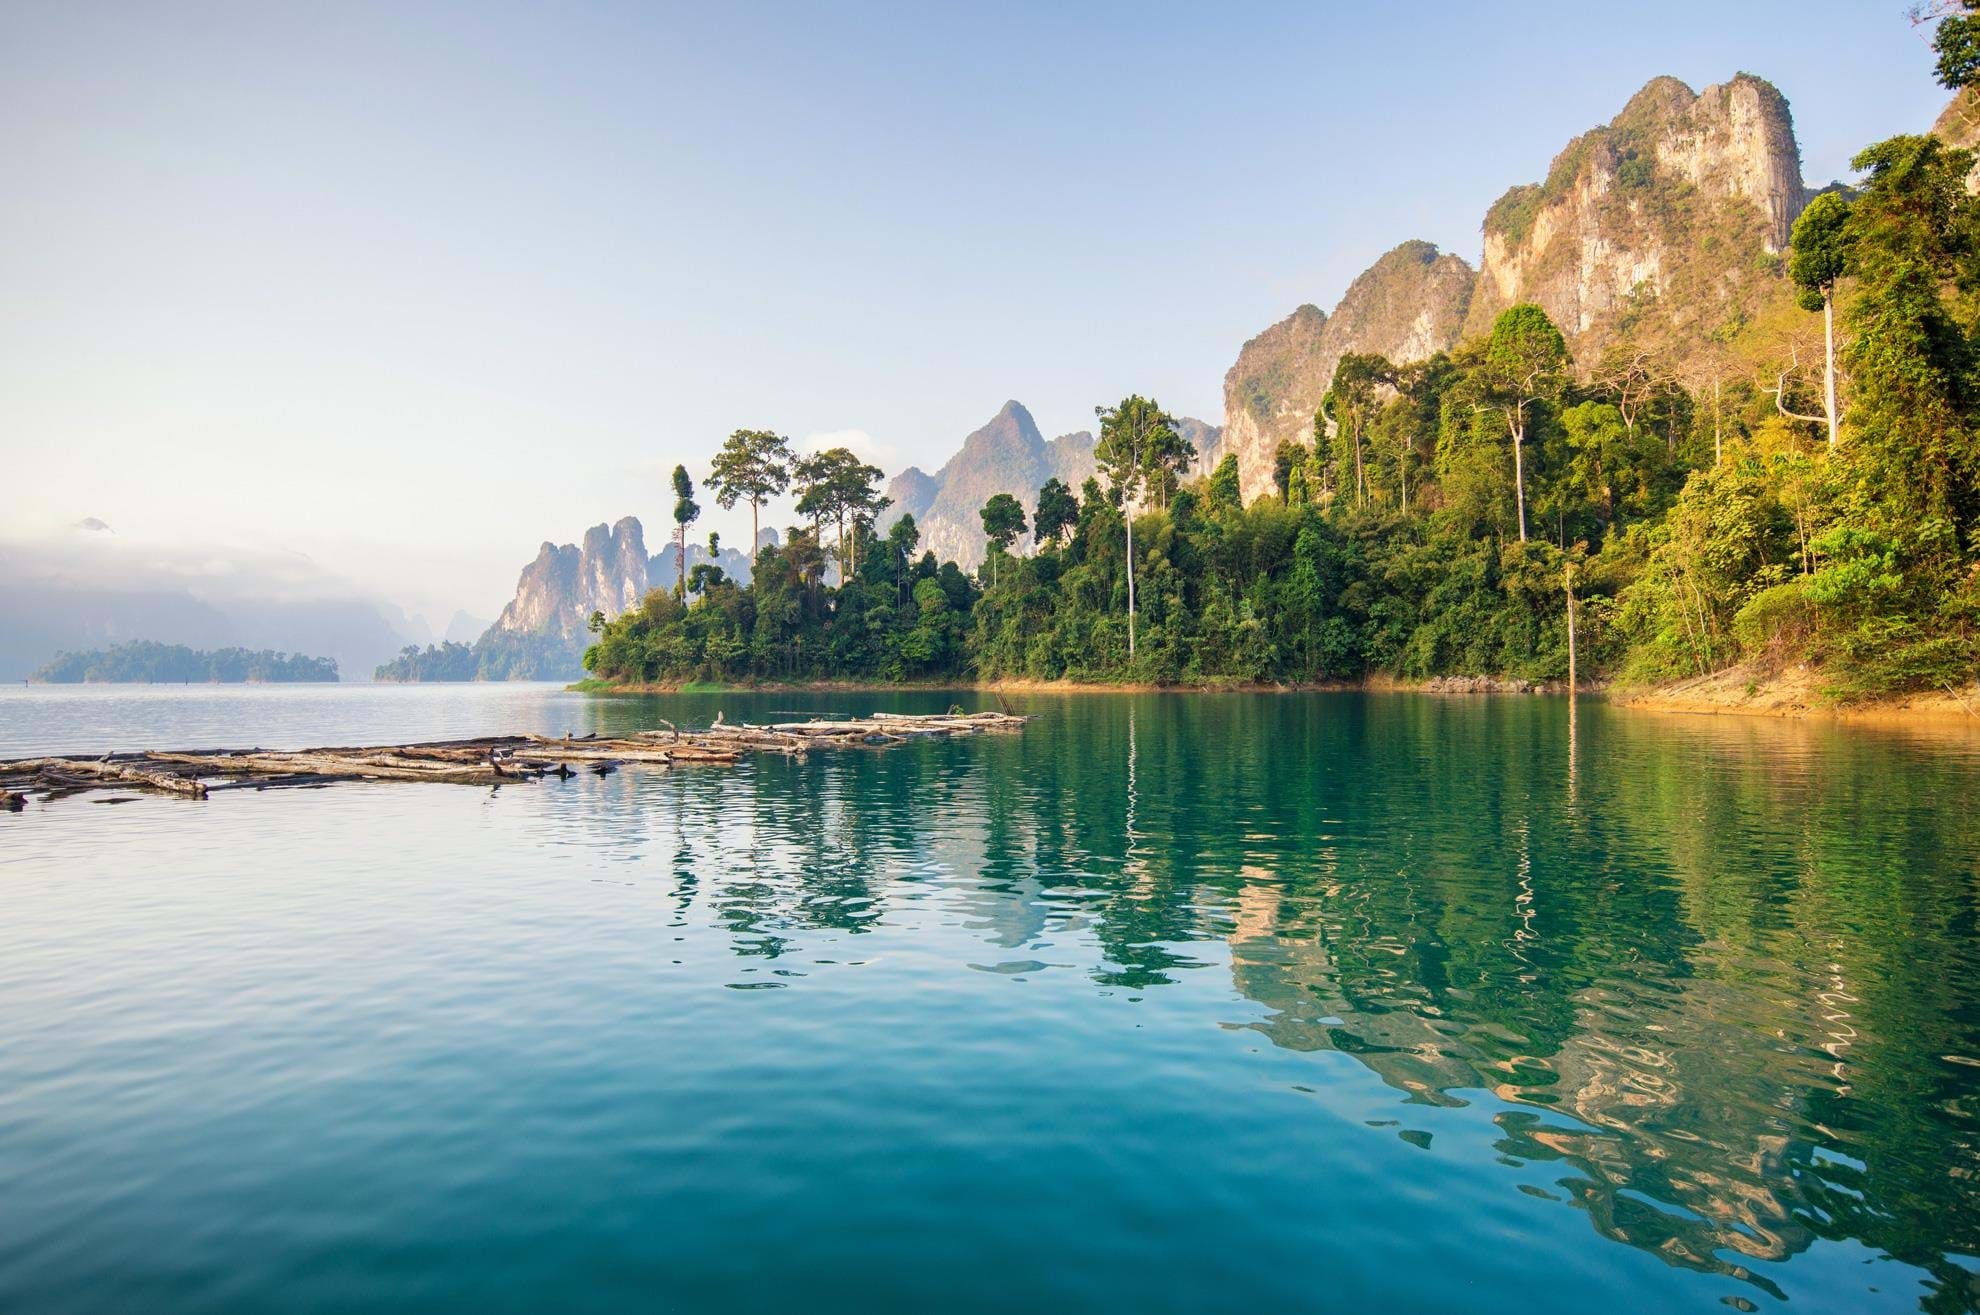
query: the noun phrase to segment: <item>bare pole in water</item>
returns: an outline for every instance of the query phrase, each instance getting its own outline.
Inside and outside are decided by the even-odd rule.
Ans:
[[[1577,688],[1577,659],[1575,607],[1572,573],[1573,562],[1570,557],[1565,564],[1567,633],[1568,643],[1568,690],[1571,700]]]

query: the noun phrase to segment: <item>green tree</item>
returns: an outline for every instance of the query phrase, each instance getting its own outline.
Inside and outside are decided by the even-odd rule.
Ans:
[[[1101,431],[1095,455],[1121,505],[1126,527],[1126,559],[1128,646],[1130,662],[1134,656],[1136,607],[1133,541],[1134,500],[1147,477],[1151,465],[1167,459],[1155,455],[1172,450],[1176,435],[1174,421],[1154,400],[1131,394],[1116,406],[1095,408]]]
[[[1849,203],[1838,192],[1824,192],[1811,200],[1793,226],[1789,275],[1799,290],[1802,307],[1823,313],[1825,356],[1824,401],[1829,447],[1835,449],[1839,425],[1834,314],[1836,286],[1848,269]]]
[[[1009,550],[1012,544],[1026,530],[1026,520],[1023,507],[1015,497],[1004,491],[993,495],[979,511],[985,533],[993,548],[990,557],[993,587],[995,586],[998,558]]]
[[[1910,10],[1913,24],[1937,23],[1932,42],[1935,54],[1935,76],[1942,86],[1957,91],[1980,82],[1980,5],[1971,0],[1922,0]]]
[[[686,595],[686,558],[685,537],[688,526],[698,518],[701,509],[694,499],[692,483],[684,465],[677,464],[672,475],[672,484],[675,495],[673,518],[676,528],[677,564],[677,595]]]
[[[1341,357],[1323,406],[1335,422],[1337,438],[1348,445],[1355,477],[1357,506],[1366,505],[1368,488],[1363,451],[1365,433],[1378,408],[1379,388],[1394,383],[1395,369],[1384,357],[1366,353],[1347,353]],[[1405,488],[1403,502],[1408,502]]]
[[[1529,302],[1509,307],[1496,319],[1483,356],[1478,405],[1496,413],[1505,425],[1514,455],[1515,487],[1520,542],[1527,540],[1525,467],[1523,453],[1536,406],[1558,400],[1566,388],[1570,361],[1563,337],[1542,308]]]
[[[1303,452],[1302,446],[1289,440],[1282,440],[1274,451],[1273,481],[1282,505],[1290,505],[1294,473],[1301,463]],[[1316,416],[1316,434],[1322,425]]]
[[[768,430],[735,430],[713,459],[708,485],[717,490],[717,502],[725,509],[732,509],[738,501],[748,501],[752,515],[751,563],[755,564],[760,533],[760,508],[763,502],[788,490],[792,478],[793,456],[787,439]]]
[[[794,471],[799,497],[796,510],[818,521],[831,519],[837,527],[838,551],[842,580],[849,579],[857,567],[857,529],[861,523],[869,523],[889,502],[877,493],[875,486],[885,477],[883,472],[844,447],[836,447],[797,460]],[[855,531],[850,556],[846,531],[850,520]]]
[[[1078,520],[1078,503],[1070,488],[1057,477],[1051,477],[1039,489],[1033,517],[1033,531],[1036,543],[1058,542]]]
[[[1237,458],[1235,453],[1226,453],[1212,472],[1209,479],[1209,503],[1219,514],[1239,513],[1243,508],[1242,491]]]

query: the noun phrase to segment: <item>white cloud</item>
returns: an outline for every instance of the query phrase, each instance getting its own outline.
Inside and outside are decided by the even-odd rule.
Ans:
[[[876,439],[866,431],[858,429],[842,429],[808,434],[798,444],[799,451],[817,452],[836,447],[847,448],[867,462],[877,466],[890,475],[899,470],[899,454],[895,448]]]

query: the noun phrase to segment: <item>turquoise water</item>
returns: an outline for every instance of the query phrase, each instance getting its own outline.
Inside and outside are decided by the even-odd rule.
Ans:
[[[1645,714],[1550,699],[1319,695],[1014,697],[1036,720],[1019,736],[500,788],[381,785],[32,807],[0,824],[0,1305],[8,1311],[995,1310],[1968,1310],[1980,1303],[1980,738]],[[582,698],[541,687],[0,691],[0,751],[338,743],[516,730],[581,731],[798,710],[933,709],[987,695]]]

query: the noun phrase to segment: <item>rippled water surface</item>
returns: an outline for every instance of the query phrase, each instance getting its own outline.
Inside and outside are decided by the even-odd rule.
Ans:
[[[1130,1310],[1803,1311],[1972,1310],[1980,1299],[1980,737],[1644,714],[1546,699],[1319,695],[1014,697],[1036,720],[1020,735],[487,789],[396,784],[36,805],[0,825],[0,1309],[28,1311],[509,1310]],[[799,711],[934,710],[987,695],[735,695],[593,700],[539,686],[0,691],[0,751],[355,743],[525,730],[605,730]]]

